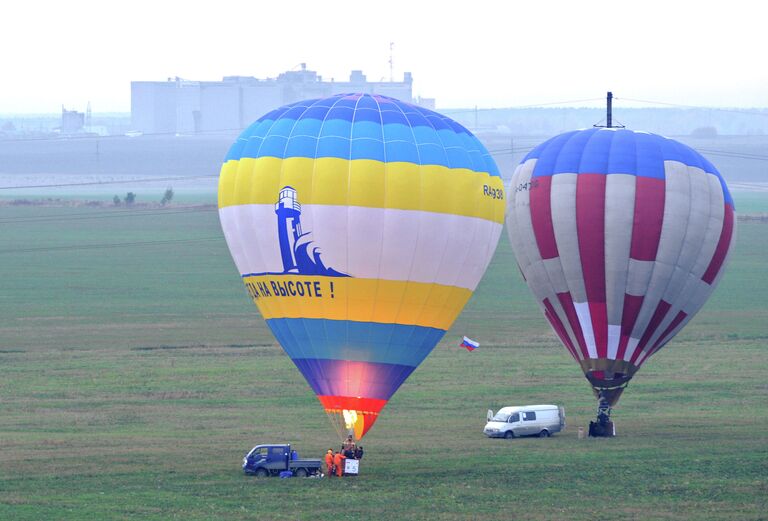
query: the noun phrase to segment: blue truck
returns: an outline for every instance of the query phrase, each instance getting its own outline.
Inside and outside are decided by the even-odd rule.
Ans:
[[[262,444],[254,447],[244,457],[242,466],[245,474],[254,475],[259,477],[278,476],[283,472],[290,471],[293,476],[300,477],[314,476],[320,473],[321,465],[321,459],[299,459],[297,453],[291,450],[290,444]]]

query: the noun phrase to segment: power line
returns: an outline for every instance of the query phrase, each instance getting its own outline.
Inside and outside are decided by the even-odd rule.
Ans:
[[[0,190],[9,190],[43,188],[58,188],[78,186],[92,186],[116,184],[126,184],[150,182],[180,181],[194,179],[218,178],[218,175],[202,175],[198,176],[192,176],[165,178],[143,178],[118,181],[101,181],[74,183],[63,183],[40,185],[32,185],[0,186]],[[724,150],[700,149],[695,149],[706,154],[749,160],[768,161],[768,156],[757,154],[732,152]],[[536,147],[534,146],[515,149],[503,149],[489,150],[488,153],[494,157],[528,152]]]
[[[165,245],[172,244],[187,244],[212,241],[221,241],[224,236],[218,236],[214,237],[207,237],[195,239],[180,239],[149,241],[142,241],[99,244],[87,244],[60,246],[7,249],[0,250],[0,254],[27,253],[33,253],[57,251],[96,250],[118,248],[125,247]]]
[[[460,114],[484,111],[496,111],[515,110],[533,108],[557,105],[562,105],[574,103],[580,103],[598,101],[605,99],[603,98],[591,98],[587,99],[568,100],[542,103],[537,104],[513,106],[501,107],[473,108],[474,109],[441,109],[440,113],[448,115],[451,114]]]
[[[158,216],[193,213],[203,213],[217,211],[216,206],[208,207],[203,205],[180,209],[169,209],[163,210],[159,209],[143,210],[110,210],[98,212],[82,212],[70,214],[39,215],[35,216],[22,217],[0,218],[0,224],[8,224],[34,222],[48,222],[53,221],[57,222],[66,221],[89,220],[100,220],[110,218],[135,217]]]
[[[740,153],[728,151],[721,150],[701,149],[697,149],[698,151],[709,154],[713,155],[717,155],[742,159],[750,159],[755,160],[768,161],[768,156],[764,155],[748,153]]]
[[[230,129],[203,130],[192,133],[166,132],[154,132],[142,133],[136,136],[130,136],[125,134],[99,135],[92,134],[76,135],[51,136],[13,138],[0,140],[0,143],[7,142],[16,142],[69,141],[76,141],[97,140],[101,139],[108,140],[120,139],[135,140],[144,137],[189,137],[212,136],[219,134],[223,137],[231,138],[231,133],[241,133],[245,128],[232,128]]]
[[[705,110],[710,110],[748,115],[768,116],[768,110],[757,112],[759,111],[742,110],[730,108],[696,106],[672,103],[666,102],[646,100],[622,97],[613,97],[617,99],[642,103],[667,106],[685,108]]]
[[[6,139],[0,142],[49,141],[114,139],[122,138],[127,139],[138,139],[142,137],[176,137],[180,136],[187,137],[212,136],[219,134],[223,137],[231,137],[227,134],[243,132],[244,128],[226,128],[228,129],[204,130],[196,131],[192,133],[180,133],[175,131],[146,133],[142,132],[140,136],[128,136],[124,134],[118,134],[105,136],[95,135],[79,135],[48,137],[33,137]],[[462,114],[478,112],[514,110],[600,101],[605,99],[602,97],[545,102],[533,104],[500,107],[441,109],[437,112],[447,115],[452,114]],[[730,108],[712,107],[689,105],[667,102],[615,96],[614,99],[656,105],[695,109],[720,111],[748,115],[768,116],[768,109],[763,111],[743,110]]]
[[[149,182],[157,182],[174,181],[194,179],[211,178],[218,178],[218,175],[199,175],[197,176],[169,177],[161,178],[142,178],[122,180],[85,182],[75,183],[66,183],[39,185],[0,186],[0,190],[19,189],[42,188],[55,188],[60,187],[83,186],[118,184],[127,184]]]

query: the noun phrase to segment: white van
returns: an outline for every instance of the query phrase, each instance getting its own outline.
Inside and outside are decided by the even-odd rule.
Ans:
[[[487,417],[488,421],[483,432],[489,437],[511,438],[521,436],[531,436],[548,437],[552,434],[565,429],[565,416],[564,409],[555,405],[528,405],[526,406],[504,407],[495,414],[489,409]]]

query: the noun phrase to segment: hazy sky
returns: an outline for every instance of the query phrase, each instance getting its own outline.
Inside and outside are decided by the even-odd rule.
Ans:
[[[175,76],[193,80],[219,80],[226,75],[273,77],[302,63],[327,79],[347,80],[351,69],[362,69],[371,82],[389,77],[390,42],[394,42],[394,79],[402,79],[404,70],[413,72],[415,95],[437,98],[437,108],[524,106],[603,97],[611,89],[621,106],[652,106],[628,101],[632,99],[689,105],[737,107],[768,107],[768,69],[765,57],[768,41],[762,2],[739,0],[718,3],[686,0],[598,1],[581,0],[469,1],[322,1],[261,0],[200,2],[169,0],[96,1],[76,0],[6,0],[3,4],[0,32],[0,113],[59,112],[62,105],[82,112],[90,100],[94,112],[129,111],[131,80],[162,80]]]

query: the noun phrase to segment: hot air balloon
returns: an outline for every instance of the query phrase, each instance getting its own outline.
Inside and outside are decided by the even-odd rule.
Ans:
[[[219,185],[219,215],[225,238],[246,288],[275,337],[312,388],[342,437],[350,433],[360,440],[369,430],[390,398],[442,338],[472,294],[491,259],[501,233],[504,210],[504,188],[496,166],[486,149],[465,127],[433,111],[380,95],[345,94],[290,104],[268,113],[245,130],[232,146],[221,169]]]
[[[733,200],[722,177],[709,161],[686,145],[658,135],[619,128],[592,128],[557,135],[532,150],[516,169],[509,189],[506,225],[518,265],[528,285],[557,336],[582,369],[598,399],[598,419],[590,425],[592,435],[611,435],[610,413],[627,384],[643,364],[673,338],[690,321],[712,293],[721,275],[733,238],[735,221]]]

